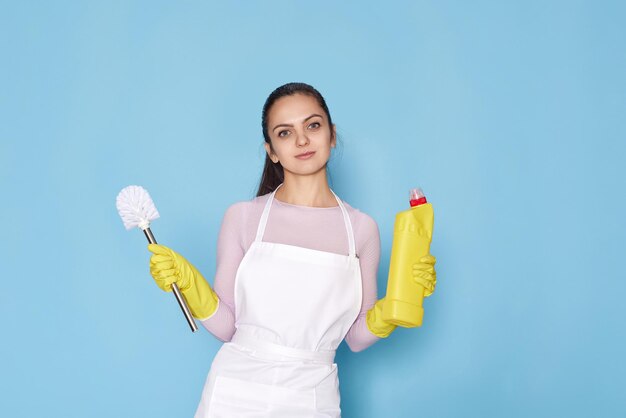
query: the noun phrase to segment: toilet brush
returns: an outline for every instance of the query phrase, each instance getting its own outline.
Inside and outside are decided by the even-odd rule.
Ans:
[[[147,191],[140,186],[130,185],[121,190],[116,199],[116,207],[126,229],[129,230],[137,227],[142,229],[150,244],[157,244],[156,240],[150,229],[150,222],[160,217],[154,204]],[[192,332],[195,332],[198,328],[192,316],[188,306],[176,283],[172,283],[171,287],[180,307],[183,312]]]

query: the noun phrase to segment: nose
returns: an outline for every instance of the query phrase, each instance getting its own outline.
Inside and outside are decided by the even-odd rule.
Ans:
[[[310,141],[309,140],[306,134],[307,133],[303,131],[298,134],[296,140],[296,144],[298,147],[302,147],[308,145]]]

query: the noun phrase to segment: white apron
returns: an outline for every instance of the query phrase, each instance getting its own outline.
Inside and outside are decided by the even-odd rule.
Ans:
[[[231,341],[221,346],[212,364],[195,417],[208,418],[270,417],[275,418],[339,418],[341,414],[337,372],[337,366],[334,362],[335,351],[358,316],[362,299],[361,275],[359,261],[355,253],[355,241],[351,223],[346,209],[340,199],[333,192],[342,211],[349,242],[349,256],[295,246],[262,241],[274,196],[275,190],[269,197],[259,223],[256,238],[242,260],[237,272],[235,283],[236,331]]]

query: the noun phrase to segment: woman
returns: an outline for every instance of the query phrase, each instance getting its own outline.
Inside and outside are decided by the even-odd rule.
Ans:
[[[232,205],[226,212],[218,239],[217,268],[213,290],[199,272],[179,254],[162,245],[150,245],[152,275],[162,290],[171,291],[171,283],[176,282],[185,296],[193,314],[216,337],[225,342],[213,361],[195,418],[234,417],[340,417],[340,403],[336,365],[333,360],[336,348],[344,338],[352,351],[360,351],[390,334],[396,326],[384,322],[381,315],[384,298],[377,301],[376,276],[380,255],[380,242],[377,225],[372,218],[341,201],[328,186],[326,166],[332,150],[336,144],[336,131],[326,104],[320,93],[308,84],[290,83],[277,88],[267,99],[263,109],[262,125],[267,155],[257,197],[253,200]],[[424,286],[427,296],[435,290],[434,256],[426,256],[414,268],[414,279]]]

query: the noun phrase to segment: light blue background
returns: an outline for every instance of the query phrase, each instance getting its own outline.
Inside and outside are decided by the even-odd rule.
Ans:
[[[344,417],[621,417],[626,415],[626,351],[624,250],[626,69],[626,10],[621,1],[244,2],[158,1],[55,2],[5,1],[0,8],[0,138],[2,290],[0,294],[1,333],[0,415],[6,417],[192,417],[209,367],[220,343],[205,331],[191,335],[172,297],[159,291],[149,275],[146,242],[140,231],[125,231],[115,209],[115,197],[122,187],[136,183],[148,188],[162,216],[152,226],[157,239],[188,256],[212,282],[217,235],[224,210],[232,203],[253,197],[263,163],[260,111],[266,96],[277,86],[290,81],[307,81],[324,93],[341,136],[341,146],[332,163],[332,187],[345,200],[379,222],[382,246],[378,294],[384,295],[394,213],[405,208],[407,189],[421,184],[436,209],[436,229],[431,251],[437,258],[438,291],[425,302],[426,318],[421,329],[403,330],[357,355],[342,345],[338,353]]]

